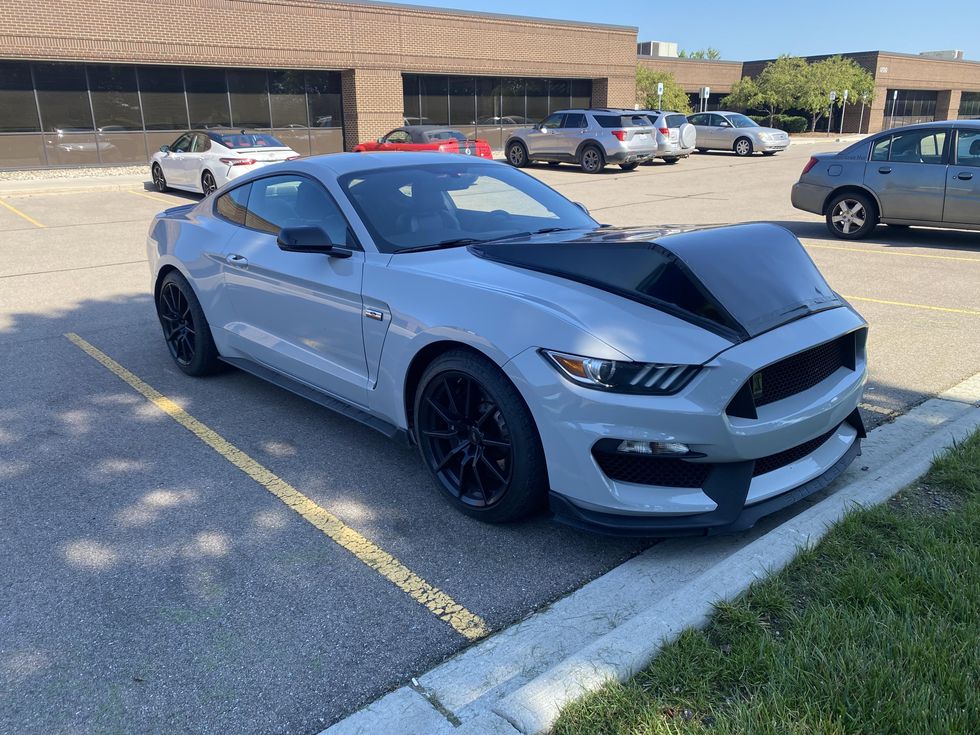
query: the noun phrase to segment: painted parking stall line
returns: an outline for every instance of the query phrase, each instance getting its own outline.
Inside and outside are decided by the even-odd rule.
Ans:
[[[848,295],[844,295],[844,298],[851,301],[857,301],[887,305],[935,311],[949,313],[961,314],[973,316],[980,316],[980,311],[976,310],[945,307],[881,299]]]
[[[966,261],[980,264],[980,257],[941,255],[922,253],[896,252],[889,250],[883,250],[874,248],[850,247],[816,244],[805,244],[806,248],[833,250],[873,255],[881,255],[901,257],[919,258],[941,260]]]
[[[42,229],[46,227],[46,226],[32,217],[0,198],[0,205],[14,214],[22,218],[38,228]]]
[[[131,194],[173,206],[179,206],[182,202],[179,200],[173,200],[151,194],[144,192],[132,190],[126,190]],[[182,203],[194,203],[189,201],[188,201]]]
[[[490,632],[483,620],[456,602],[448,595],[418,576],[393,556],[382,549],[229,442],[216,432],[189,414],[185,410],[77,334],[68,332],[65,337],[96,361],[117,376],[159,409],[255,481],[360,561],[377,572],[469,640],[478,640]]]

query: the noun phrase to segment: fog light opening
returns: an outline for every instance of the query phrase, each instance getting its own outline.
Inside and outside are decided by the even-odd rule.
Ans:
[[[633,440],[623,440],[618,444],[617,451],[623,453],[656,456],[671,456],[686,455],[690,453],[690,448],[686,444],[678,442],[652,442]]]

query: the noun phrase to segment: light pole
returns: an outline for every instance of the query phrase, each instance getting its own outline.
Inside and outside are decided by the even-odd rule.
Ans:
[[[892,114],[890,118],[889,123],[888,129],[891,129],[894,125],[894,121],[897,107],[897,103],[898,89],[893,90],[892,101]]]
[[[865,92],[861,96],[861,109],[860,116],[859,120],[858,133],[861,133],[863,129],[863,117],[866,103],[869,95]]]
[[[831,131],[833,108],[835,102],[837,98],[837,94],[836,91],[831,91],[829,94],[830,103],[828,107],[828,115],[827,134],[829,135]]]
[[[839,135],[843,134],[844,121],[846,109],[846,106],[849,94],[849,90],[845,89],[843,93],[842,108],[842,112]]]

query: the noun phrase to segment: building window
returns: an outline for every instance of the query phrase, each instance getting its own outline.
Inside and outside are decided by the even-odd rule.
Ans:
[[[85,70],[83,66],[75,64],[45,64],[34,64],[34,76],[43,129],[50,132],[57,131],[90,131],[94,129],[91,106],[89,102]]]
[[[449,78],[444,76],[420,76],[420,124],[428,124],[445,125],[449,123]]]
[[[270,101],[267,87],[266,72],[262,70],[233,70],[227,71],[228,94],[231,106],[231,122],[235,127],[258,128],[270,128],[271,122]]]
[[[0,133],[39,132],[40,128],[29,64],[17,62],[0,62]]]
[[[102,65],[93,65],[88,67],[88,76],[96,127],[101,131],[141,131],[143,127],[141,116],[135,68],[130,66]]]
[[[181,69],[173,67],[139,67],[137,70],[144,122],[146,130],[183,130],[188,128],[187,105],[184,92]]]
[[[204,128],[227,127],[231,125],[228,93],[224,69],[185,68],[184,77],[190,123],[190,128]]]
[[[897,90],[897,97],[894,90],[888,89],[886,99],[885,116],[890,119],[890,127],[931,121],[935,120],[938,93],[934,91],[922,90]]]
[[[963,92],[961,96],[960,104],[958,115],[960,119],[967,119],[980,118],[980,92]]]
[[[272,118],[271,123],[273,127],[307,127],[309,123],[305,88],[304,71],[270,71],[268,77],[271,113]]]
[[[339,72],[306,72],[306,90],[309,103],[309,112],[310,128],[340,128],[342,123],[341,82]]]

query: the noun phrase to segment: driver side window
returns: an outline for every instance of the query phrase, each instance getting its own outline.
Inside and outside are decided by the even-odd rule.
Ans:
[[[304,177],[291,175],[269,177],[253,181],[248,199],[248,206],[244,225],[249,228],[276,235],[285,227],[319,226],[329,235],[331,243],[339,246],[355,248],[359,247],[348,226],[346,219],[332,198],[320,184]]]
[[[412,142],[408,132],[401,130],[396,130],[389,133],[385,138],[385,143],[393,143],[402,144]]]
[[[189,152],[192,139],[192,135],[188,133],[181,136],[171,145],[170,150],[176,152]]]
[[[564,118],[564,114],[555,114],[548,117],[540,123],[539,127],[555,128],[559,128],[562,126],[562,122]]]

